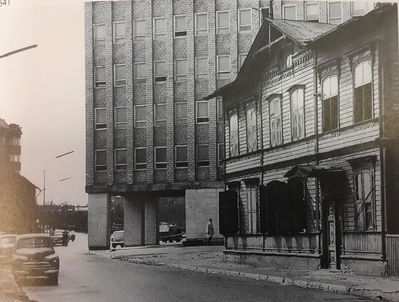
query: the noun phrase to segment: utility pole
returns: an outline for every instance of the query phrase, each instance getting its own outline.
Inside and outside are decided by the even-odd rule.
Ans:
[[[45,206],[46,201],[45,197],[46,185],[46,170],[43,170],[43,184],[44,182],[43,189],[43,206]]]

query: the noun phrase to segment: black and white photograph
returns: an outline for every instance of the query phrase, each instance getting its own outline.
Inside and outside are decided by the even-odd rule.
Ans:
[[[351,0],[0,0],[0,302],[230,302],[399,301],[399,1]]]

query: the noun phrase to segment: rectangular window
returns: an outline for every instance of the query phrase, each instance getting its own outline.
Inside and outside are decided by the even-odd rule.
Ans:
[[[205,13],[199,13],[195,14],[195,26],[196,24],[195,31],[195,35],[198,36],[203,36],[208,34],[208,15],[205,11]]]
[[[255,103],[251,103],[247,108],[246,115],[246,120],[247,140],[247,150],[248,152],[252,152],[257,150],[257,126],[256,109],[256,105]]]
[[[216,106],[217,104],[217,119],[219,122],[223,121],[223,102],[222,97],[217,97],[216,102],[217,102]]]
[[[166,76],[166,61],[155,61],[154,64],[154,78],[155,82],[165,82],[167,77]]]
[[[187,60],[185,59],[176,59],[175,62],[175,79],[178,80],[183,80],[187,78]]]
[[[188,167],[187,147],[188,146],[183,145],[179,146],[176,146],[175,149],[175,164],[176,168],[184,168]]]
[[[206,57],[196,57],[196,77],[199,78],[208,78],[208,58]]]
[[[107,169],[106,166],[106,150],[96,150],[95,153],[95,170],[98,171],[104,171]]]
[[[113,23],[113,36],[114,44],[119,44],[124,43],[125,37],[125,22],[123,21],[117,21]]]
[[[372,110],[373,106],[372,97],[372,77],[371,60],[366,60],[357,64],[354,68],[354,110],[354,121],[355,123],[364,121],[372,118]]]
[[[135,148],[135,170],[145,170],[147,166],[146,159],[146,148],[144,147],[140,147],[142,148]]]
[[[208,144],[204,144],[202,145],[197,145],[197,166],[200,167],[209,166],[209,146]]]
[[[263,20],[267,19],[265,18],[270,18],[270,8],[268,7],[262,7],[264,8],[260,8],[261,16],[260,24],[264,23],[263,22]]]
[[[281,104],[281,100],[279,97],[275,97],[270,101],[269,106],[269,111],[270,133],[270,141],[271,147],[274,147],[282,144],[282,123]]]
[[[146,63],[135,63],[134,66],[134,78],[137,80],[145,80],[146,78]]]
[[[167,148],[165,147],[156,147],[154,148],[155,158],[155,168],[158,169],[165,169],[167,166]]]
[[[217,147],[218,149],[218,164],[219,166],[223,166],[223,162],[225,157],[224,147],[224,143],[218,143]]]
[[[154,33],[154,37],[160,36],[164,36],[166,33],[166,19],[163,17],[157,17],[153,19],[153,23],[154,29],[153,28]]]
[[[94,43],[95,44],[103,43],[105,40],[105,24],[96,24],[98,25],[93,25]]]
[[[137,105],[134,107],[135,111],[135,127],[138,128],[145,128],[146,126],[146,105]]]
[[[105,66],[98,66],[96,67],[95,68],[95,87],[97,88],[101,87],[105,87],[106,83],[106,70]]]
[[[238,68],[240,69],[244,63],[245,60],[247,56],[247,53],[240,53],[238,56]]]
[[[257,187],[253,186],[248,186],[247,189],[246,195],[247,199],[248,227],[248,233],[252,234],[256,234],[257,232]]]
[[[164,103],[162,104],[155,104],[154,108],[155,120],[157,122],[162,122],[166,121],[166,104]]]
[[[186,16],[184,15],[176,16],[178,15],[174,16],[174,37],[185,37],[187,34],[187,23]]]
[[[196,121],[198,124],[203,123],[208,123],[209,121],[209,116],[208,101],[197,101],[196,104]]]
[[[106,119],[106,109],[104,108],[95,108],[95,129],[105,129],[107,128]]]
[[[179,124],[186,124],[187,122],[187,103],[185,102],[178,102],[176,103],[175,104],[175,113],[176,123]]]
[[[251,31],[252,29],[252,13],[251,8],[247,8],[249,9],[240,9],[238,12],[238,17],[239,31],[242,32]]]
[[[114,86],[117,87],[125,86],[126,84],[126,65],[124,64],[115,64],[114,67]]]
[[[329,23],[334,24],[340,24],[342,20],[342,7],[341,2],[328,2],[328,9]]]
[[[352,16],[361,16],[367,13],[371,10],[373,9],[373,3],[369,1],[364,1],[356,0],[358,1],[353,1],[351,6],[352,10]]]
[[[115,128],[120,129],[126,129],[126,107],[115,107],[114,114]]]
[[[115,149],[115,153],[114,157],[115,161],[115,170],[126,170],[127,164],[126,165],[127,159],[126,149]]]
[[[239,145],[238,126],[238,116],[236,111],[230,114],[229,124],[230,144],[230,155],[231,157],[238,156],[239,154]]]
[[[295,20],[297,19],[296,12],[296,5],[283,5],[283,19],[291,20]]]
[[[229,11],[217,11],[216,14],[216,22],[217,26],[216,31],[217,34],[226,34],[230,32],[230,15]]]
[[[143,41],[145,37],[146,31],[146,24],[145,20],[135,20],[133,26],[133,31],[134,41]]]
[[[230,76],[230,56],[228,55],[220,55],[218,56],[217,57],[217,67],[218,77],[221,78],[229,78]]]
[[[291,96],[291,121],[292,139],[293,141],[298,140],[304,138],[304,90],[303,88],[299,88],[292,91]]]
[[[322,87],[323,100],[322,107],[323,131],[330,131],[338,128],[338,78],[336,75],[332,75],[323,80]]]
[[[319,4],[317,3],[306,3],[305,6],[306,21],[318,22],[319,20]]]

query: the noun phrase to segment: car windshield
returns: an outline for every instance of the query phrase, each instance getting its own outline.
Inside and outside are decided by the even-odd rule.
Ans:
[[[114,232],[113,237],[116,239],[123,239],[124,232],[122,231],[123,232],[116,231],[118,232]]]
[[[56,236],[62,236],[63,235],[63,231],[55,231],[54,234]]]
[[[15,242],[15,238],[14,236],[10,236],[8,237],[4,237],[0,238],[0,246],[2,246],[10,244],[14,244]]]
[[[36,248],[51,247],[51,242],[50,238],[42,237],[33,237],[31,238],[22,238],[17,241],[17,248]]]

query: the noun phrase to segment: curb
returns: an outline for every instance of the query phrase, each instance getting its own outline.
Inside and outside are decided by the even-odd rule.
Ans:
[[[217,269],[203,267],[160,262],[135,258],[129,258],[125,256],[109,256],[108,258],[113,260],[124,261],[131,263],[138,264],[158,266],[164,266],[173,268],[183,270],[207,274],[210,275],[220,275],[230,277],[238,277],[271,282],[282,285],[291,286],[295,286],[300,288],[315,289],[336,293],[345,294],[350,294],[358,296],[394,302],[399,300],[399,292],[391,293],[386,293],[379,290],[375,290],[363,288],[352,288],[342,285],[332,284],[313,281],[295,280],[278,276],[242,272]]]

